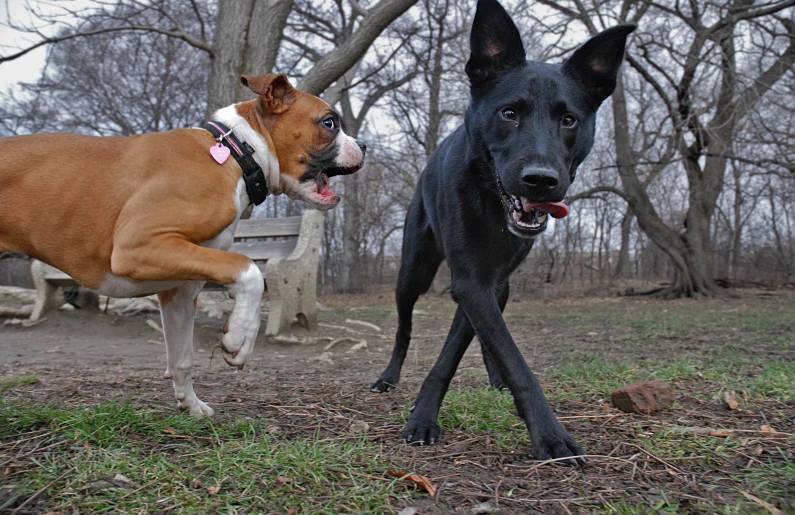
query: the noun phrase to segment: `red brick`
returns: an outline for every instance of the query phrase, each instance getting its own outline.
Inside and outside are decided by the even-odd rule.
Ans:
[[[649,414],[666,408],[672,404],[675,398],[674,393],[670,385],[666,382],[658,380],[652,380],[650,381],[642,382],[629,385],[614,391],[611,396],[613,405],[620,410],[629,413],[633,413]]]

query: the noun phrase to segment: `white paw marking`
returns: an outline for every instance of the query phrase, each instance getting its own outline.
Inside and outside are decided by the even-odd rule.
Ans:
[[[222,343],[225,353],[224,358],[227,363],[232,366],[242,367],[247,361],[253,350],[260,326],[261,316],[260,308],[262,295],[264,291],[264,282],[260,269],[252,262],[247,269],[240,274],[235,282],[227,285],[230,294],[235,300],[235,304],[228,321],[228,332],[223,336]]]
[[[207,404],[197,398],[195,394],[188,400],[178,401],[178,408],[182,411],[188,411],[191,416],[200,418],[203,417],[214,417],[214,410]]]

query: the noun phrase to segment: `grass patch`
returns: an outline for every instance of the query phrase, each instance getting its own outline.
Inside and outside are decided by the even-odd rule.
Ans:
[[[675,388],[677,384],[697,384],[698,390],[693,396],[703,399],[714,397],[724,391],[731,390],[744,393],[749,399],[775,399],[785,401],[795,400],[795,367],[790,363],[779,361],[760,363],[741,358],[733,360],[717,360],[706,362],[693,359],[677,360],[664,360],[660,359],[629,362],[596,358],[588,361],[572,363],[553,369],[551,373],[555,384],[560,385],[550,392],[551,398],[557,400],[587,399],[596,394],[608,399],[613,390],[635,382],[657,379],[671,382]]]
[[[462,388],[451,388],[447,393],[440,409],[438,422],[445,432],[445,438],[449,440],[449,432],[454,431],[482,436],[486,435],[490,436],[495,450],[506,451],[520,450],[525,453],[529,449],[530,441],[524,422],[518,418],[511,393],[504,391],[499,391],[490,387],[472,389]],[[405,406],[403,413],[404,421],[409,419],[411,402]]]
[[[40,380],[38,373],[34,373],[34,374],[22,376],[13,376],[0,378],[0,393],[3,393],[10,389],[22,386],[37,384]]]
[[[769,495],[773,495],[783,499],[788,499],[789,504],[783,508],[786,513],[795,513],[795,461],[787,457],[783,450],[776,449],[776,461],[769,461],[767,465],[748,470],[744,482],[752,491],[763,498]]]
[[[2,401],[0,407],[0,437],[45,430],[47,443],[60,451],[37,454],[5,483],[14,485],[12,497],[5,503],[9,506],[45,487],[48,510],[93,513],[125,513],[158,512],[176,506],[176,513],[195,514],[287,511],[294,507],[297,513],[383,513],[395,501],[406,495],[405,487],[387,478],[384,473],[391,467],[378,449],[362,438],[290,440],[267,421],[238,420],[218,425],[184,416],[164,417],[155,411],[112,402],[89,408],[70,409],[19,401]],[[110,480],[123,474],[132,484],[119,486]],[[386,479],[382,481],[366,478],[363,474]]]

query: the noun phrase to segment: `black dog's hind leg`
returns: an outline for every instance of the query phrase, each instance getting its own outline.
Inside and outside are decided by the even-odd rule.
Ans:
[[[437,422],[439,408],[462,357],[475,335],[475,331],[460,306],[456,310],[452,325],[439,359],[424,382],[408,424],[403,428],[402,435],[407,442],[419,442],[432,444],[440,439],[442,431]],[[488,372],[491,386],[500,389],[507,388],[507,384],[502,378],[498,365],[488,349],[481,340],[482,356]],[[506,305],[509,293],[507,280],[496,294],[501,312]]]
[[[490,385],[499,390],[508,389],[507,383],[503,380],[497,365],[486,345],[481,340],[480,344],[483,358],[489,378]],[[502,284],[500,289],[497,294],[497,298],[499,306],[501,312],[503,313],[509,296],[509,284],[507,279]]]
[[[430,228],[423,228],[423,214],[420,207],[419,211],[411,208],[407,217],[406,230],[404,234],[403,253],[396,289],[396,300],[398,315],[398,325],[395,344],[389,364],[370,390],[377,392],[386,392],[392,390],[398,383],[402,366],[406,356],[411,337],[413,308],[420,295],[426,292],[430,286],[443,257],[436,247],[436,243]]]

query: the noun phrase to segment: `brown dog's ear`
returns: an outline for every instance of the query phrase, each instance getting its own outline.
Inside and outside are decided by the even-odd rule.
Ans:
[[[266,111],[275,114],[281,114],[287,110],[289,105],[295,102],[296,98],[296,91],[284,74],[265,74],[261,75],[255,75],[241,76],[241,83],[253,91],[259,97],[260,103]]]

